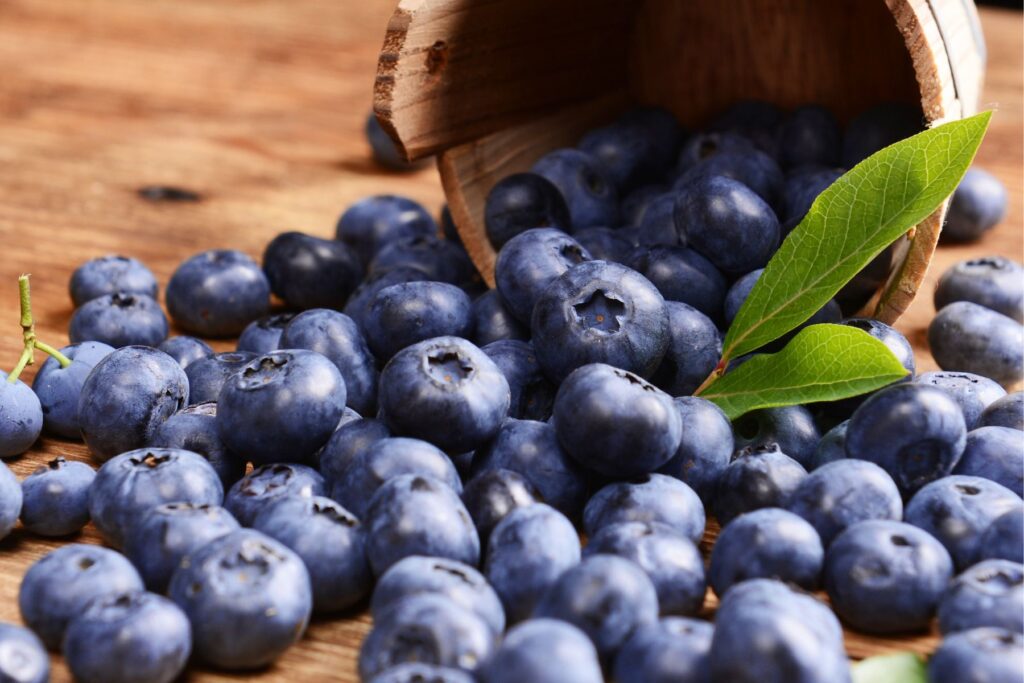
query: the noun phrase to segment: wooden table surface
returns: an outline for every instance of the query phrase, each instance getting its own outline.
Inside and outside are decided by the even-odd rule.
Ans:
[[[392,0],[78,0],[5,0],[0,3],[0,327],[0,368],[13,367],[20,349],[16,277],[31,271],[38,329],[43,340],[63,346],[72,309],[66,288],[71,271],[85,259],[113,251],[142,258],[164,285],[178,262],[196,251],[218,247],[237,247],[258,258],[266,242],[281,230],[300,230],[330,237],[340,210],[368,193],[404,193],[436,209],[444,199],[432,168],[404,176],[383,173],[370,162],[361,127],[369,107],[376,59]],[[990,50],[984,104],[998,109],[978,163],[997,174],[1009,188],[1010,208],[1006,221],[978,245],[940,248],[921,295],[898,326],[915,344],[920,369],[936,367],[926,348],[925,331],[933,312],[930,295],[937,277],[952,263],[971,256],[999,253],[1020,259],[1024,250],[1022,223],[1022,23],[1020,13],[991,9],[981,12]],[[260,674],[235,675],[196,669],[187,680],[356,681],[354,656],[370,621],[362,614],[315,621],[302,642]],[[32,562],[58,544],[33,537],[19,528],[0,544],[0,620],[19,622],[16,598],[21,576]],[[82,444],[45,438],[28,454],[8,463],[20,478],[54,455],[89,459]],[[931,651],[933,636],[884,641],[847,633],[852,656],[899,649]],[[161,203],[140,199],[136,190],[147,185],[170,185],[198,192],[197,203]],[[71,680],[64,663],[54,656],[54,681]],[[90,525],[77,540],[99,542]]]

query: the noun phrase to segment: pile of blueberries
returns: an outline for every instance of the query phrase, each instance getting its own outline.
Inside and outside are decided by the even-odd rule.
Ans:
[[[0,456],[16,456],[29,448],[41,432],[84,441],[101,468],[57,458],[20,482],[0,464],[0,538],[20,522],[31,534],[67,538],[91,520],[109,547],[69,543],[39,559],[22,580],[18,602],[26,628],[0,626],[0,680],[47,680],[47,649],[62,652],[77,681],[173,681],[191,658],[230,671],[264,668],[302,637],[312,614],[350,615],[368,603],[375,622],[358,656],[360,678],[377,683],[709,683],[842,683],[852,680],[840,622],[863,633],[886,635],[927,631],[936,615],[944,639],[928,670],[931,683],[1020,682],[1024,667],[1024,393],[1003,390],[1020,379],[1024,267],[1002,258],[967,262],[942,278],[930,340],[943,371],[916,375],[908,340],[881,321],[853,317],[888,274],[892,253],[885,252],[812,319],[854,325],[884,342],[912,375],[865,398],[756,411],[731,423],[715,404],[691,395],[720,359],[722,334],[784,236],[844,168],[921,128],[920,112],[897,104],[873,107],[842,130],[828,109],[811,105],[787,113],[763,102],[730,107],[704,131],[690,135],[663,109],[638,109],[497,184],[486,201],[486,228],[498,253],[495,290],[486,290],[445,214],[440,225],[418,203],[397,196],[371,196],[343,212],[333,240],[287,231],[268,243],[261,264],[235,250],[206,251],[180,264],[163,292],[167,311],[184,336],[169,337],[155,276],[138,260],[113,255],[86,262],[72,277],[71,344],[42,365],[31,389],[19,380],[0,384]],[[973,240],[1000,220],[1007,198],[991,175],[970,173],[954,197],[948,234]],[[215,354],[202,339],[238,336],[236,351]],[[720,600],[713,623],[703,620],[708,586]],[[714,545],[704,541],[709,514],[722,528]]]

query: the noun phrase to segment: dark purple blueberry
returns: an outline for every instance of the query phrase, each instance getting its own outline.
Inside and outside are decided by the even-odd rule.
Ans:
[[[717,115],[711,122],[710,129],[714,131],[735,133],[746,137],[761,150],[775,156],[777,147],[778,131],[784,122],[785,114],[777,105],[761,100],[750,99],[736,102]]]
[[[264,273],[253,259],[238,250],[210,250],[194,255],[178,266],[167,285],[166,304],[171,317],[177,325],[186,331],[205,337],[229,337],[237,335],[252,321],[266,315],[269,309],[270,286]]]
[[[667,191],[651,200],[647,205],[637,225],[636,240],[640,246],[670,246],[687,247],[686,225],[678,222],[676,218],[675,207],[677,191]]]
[[[966,173],[951,198],[941,236],[942,242],[965,243],[975,242],[980,239],[984,233],[992,229],[1005,217],[1007,209],[1007,190],[1000,180],[990,173],[980,168],[971,168]]]
[[[90,300],[77,309],[72,316],[69,328],[69,339],[74,344],[90,341],[104,343],[116,348],[132,345],[156,346],[165,340],[169,329],[167,319],[157,301],[145,295],[119,292]]]
[[[1001,256],[989,256],[960,262],[948,269],[940,278],[934,294],[934,304],[937,311],[955,301],[970,301],[1014,319],[1019,323],[1024,323],[1024,266],[1014,260]]]
[[[269,315],[251,322],[240,334],[236,347],[236,351],[245,351],[257,354],[264,354],[278,349],[281,335],[284,329],[296,314],[290,313],[281,313]]]
[[[518,173],[502,178],[488,193],[485,204],[484,218],[487,236],[496,250],[512,238],[528,229],[550,227],[568,231],[571,226],[568,208],[558,188],[547,179],[534,173]]]
[[[462,499],[477,529],[482,544],[486,545],[488,539],[495,526],[510,512],[516,508],[528,506],[540,501],[540,495],[527,478],[511,470],[505,469],[487,469],[469,479],[462,494]]]
[[[712,501],[712,509],[720,525],[728,524],[732,519],[744,513],[763,508],[774,507],[787,508],[793,494],[807,475],[806,470],[795,460],[780,450],[776,443],[765,446],[748,448],[739,451],[718,479],[715,495]]]
[[[969,372],[951,371],[936,371],[921,374],[914,380],[916,384],[936,387],[943,391],[955,401],[962,411],[967,430],[972,430],[977,426],[982,413],[990,404],[1006,395],[1006,391],[995,381],[986,377]]]
[[[369,266],[369,270],[373,272],[385,271],[400,267],[412,267],[420,270],[427,274],[429,280],[449,283],[468,289],[479,285],[480,277],[466,251],[460,244],[429,235],[400,239],[382,246]]]
[[[695,492],[682,481],[663,474],[650,474],[631,480],[611,483],[598,490],[589,500],[583,512],[583,529],[588,536],[593,536],[605,527],[626,522],[659,523],[665,525],[697,544],[703,536],[706,522],[704,507]]]
[[[708,659],[714,627],[710,623],[696,619],[677,617],[664,617],[655,624],[640,627],[624,644],[615,660],[614,672],[615,680],[621,683],[707,683],[711,680],[710,665]]]
[[[915,105],[898,102],[888,102],[871,107],[854,118],[846,128],[843,141],[842,165],[850,168],[881,149],[924,130],[924,119],[919,105]]]
[[[928,666],[928,680],[932,683],[961,683],[966,681],[992,683],[1016,683],[1020,680],[1021,662],[1024,657],[1024,638],[1021,634],[998,628],[983,627],[954,634],[944,639],[930,660]]]
[[[207,358],[199,360],[189,365],[186,369],[186,375],[189,380],[189,405],[193,406],[201,403],[216,402],[223,386],[245,366],[257,356],[253,353],[247,352],[227,352],[215,354]]]
[[[796,108],[785,117],[779,130],[778,155],[781,165],[786,168],[793,168],[808,164],[827,165],[835,165],[839,163],[842,149],[842,136],[839,124],[832,112],[823,106],[810,104]]]
[[[546,228],[528,230],[509,241],[499,252],[495,267],[496,286],[508,310],[520,321],[526,323],[530,322],[535,303],[551,282],[574,266],[591,259],[591,255],[574,239],[560,230]]]
[[[489,344],[481,349],[491,358],[505,376],[509,384],[511,395],[509,417],[532,420],[546,420],[551,414],[556,388],[543,374],[537,360],[533,347],[529,342],[512,340],[503,340]]]
[[[559,190],[565,201],[573,228],[580,229],[587,227],[618,224],[618,197],[614,180],[598,159],[580,150],[564,148],[550,152],[535,162],[530,171],[548,180]]]
[[[710,504],[716,488],[718,479],[728,466],[734,451],[734,438],[730,422],[724,412],[714,403],[698,397],[683,396],[672,400],[680,416],[682,425],[682,435],[679,447],[669,462],[657,471],[678,478],[690,486],[699,496],[706,506]]]
[[[750,412],[736,419],[733,424],[736,448],[757,447],[777,444],[780,449],[807,469],[812,467],[816,449],[821,437],[812,415],[807,408],[797,405],[769,408]]]
[[[78,407],[82,389],[89,374],[96,365],[114,350],[111,346],[100,342],[84,342],[60,348],[60,352],[72,362],[68,367],[62,367],[55,357],[48,357],[37,372],[32,384],[32,389],[37,397],[42,410],[44,427],[49,433],[66,438],[75,439],[81,438]]]
[[[994,426],[992,427],[980,427],[968,433],[964,451],[953,472],[957,474],[969,475],[986,478],[1004,486],[1024,498],[1024,436],[1016,429]]]
[[[377,195],[362,199],[346,209],[339,219],[336,228],[336,238],[351,247],[357,252],[364,263],[369,264],[380,249],[387,244],[403,238],[437,235],[437,226],[432,216],[422,205],[411,199],[394,195]]]
[[[691,167],[676,180],[674,187],[680,190],[699,176],[722,176],[741,182],[752,190],[770,206],[777,209],[782,205],[784,178],[782,171],[771,156],[757,149],[742,151],[724,151],[705,158]]]
[[[1024,374],[1024,325],[1000,313],[968,301],[957,301],[944,306],[930,323],[928,329],[928,339],[931,352],[939,366],[945,370],[970,372],[990,378],[1004,385],[1012,385],[1019,381]]]
[[[528,340],[530,333],[528,327],[519,322],[506,307],[502,300],[499,292],[495,289],[491,289],[474,299],[470,309],[471,325],[473,331],[472,340],[476,345],[482,347],[496,341],[505,340]]]
[[[954,579],[945,593],[938,607],[939,630],[945,635],[980,627],[996,627],[1019,633],[1024,631],[1024,564],[1000,559],[992,559],[975,564]]]
[[[65,536],[79,532],[89,520],[89,491],[96,476],[94,470],[87,464],[58,457],[37,468],[21,482],[22,500],[20,518],[24,527],[30,532],[49,537]]]
[[[157,349],[171,356],[185,369],[193,362],[212,356],[215,351],[204,341],[195,337],[181,335],[169,337],[158,345]]]
[[[377,441],[391,436],[390,430],[383,423],[375,419],[357,419],[338,427],[318,454],[319,470],[330,486],[339,481],[347,467],[361,451]]]
[[[713,321],[699,310],[684,303],[673,301],[666,301],[666,308],[669,314],[669,345],[661,363],[651,379],[652,383],[673,396],[690,396],[712,372],[718,364],[722,350],[722,338]]]
[[[977,427],[997,426],[1010,428],[1020,431],[1024,431],[1024,391],[1016,391],[996,400],[987,406],[980,417]]]
[[[427,160],[410,161],[406,159],[404,154],[398,147],[395,142],[383,128],[377,118],[376,114],[371,110],[366,119],[364,126],[364,132],[366,139],[370,146],[372,157],[377,164],[390,171],[408,172],[423,168]]]
[[[693,249],[671,246],[654,246],[635,250],[627,264],[651,281],[658,289],[666,300],[685,303],[699,310],[713,320],[720,320],[726,295],[727,283],[723,275],[705,258]]]
[[[743,152],[756,149],[753,143],[747,138],[739,134],[728,132],[712,132],[697,133],[691,137],[682,148],[676,170],[680,175],[701,161],[719,153],[734,152]]]
[[[220,438],[216,420],[217,404],[212,401],[188,407],[172,415],[156,429],[146,445],[149,447],[182,449],[194,452],[206,458],[217,473],[226,490],[245,474],[246,460],[229,451]]]
[[[117,293],[138,294],[156,299],[158,295],[158,283],[152,272],[142,263],[136,259],[118,255],[107,255],[89,260],[77,268],[72,275],[69,286],[72,302],[76,308],[96,298]]]
[[[357,253],[346,244],[337,240],[324,239],[299,232],[286,232],[278,235],[267,245],[263,255],[263,268],[272,292],[283,300],[288,307],[299,310],[318,308],[341,309],[362,278],[363,266]]]
[[[0,677],[15,683],[48,683],[50,679],[50,666],[49,657],[41,640],[27,628],[7,623],[0,623],[0,648],[5,654],[0,663]]]
[[[228,490],[224,499],[224,507],[244,526],[250,526],[260,511],[281,497],[296,496],[314,497],[326,495],[324,478],[315,470],[307,466],[290,463],[278,463],[255,467]]]
[[[365,320],[366,339],[375,356],[384,364],[400,350],[415,343],[440,336],[468,337],[471,330],[471,302],[468,296],[456,286],[441,282],[421,281],[393,285],[379,291],[371,301]]]
[[[594,227],[576,231],[573,236],[583,248],[589,252],[596,259],[624,263],[628,261],[634,248],[632,241],[619,231],[610,228]]]
[[[483,665],[478,673],[481,683],[520,683],[527,680],[533,683],[602,683],[603,677],[595,646],[581,630],[566,622],[552,619],[533,619],[511,629],[492,655]]]

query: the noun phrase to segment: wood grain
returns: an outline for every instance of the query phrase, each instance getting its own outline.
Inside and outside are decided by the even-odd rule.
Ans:
[[[402,192],[438,209],[443,197],[434,171],[389,176],[370,163],[360,127],[371,104],[377,57],[393,7],[389,0],[359,2],[330,0],[148,0],[143,3],[126,0],[7,0],[0,5],[0,244],[3,248],[0,284],[0,367],[11,368],[19,352],[16,276],[31,271],[41,338],[63,345],[72,308],[65,287],[74,267],[87,258],[115,250],[143,258],[164,284],[178,262],[197,250],[233,245],[258,258],[266,242],[280,230],[296,229],[330,237],[339,211],[358,198],[376,192]],[[1020,259],[1024,245],[1022,225],[1021,15],[989,9],[982,14],[989,42],[989,69],[982,103],[1000,109],[978,159],[1008,185],[1011,210],[1005,223],[976,246],[939,249],[922,292],[898,326],[914,340],[922,369],[935,368],[924,342],[935,278],[952,262],[975,255],[1001,253]],[[313,623],[306,638],[269,669],[255,674],[230,674],[195,668],[186,678],[191,681],[356,681],[354,657],[370,622],[363,613]],[[0,621],[19,621],[16,598],[20,577],[32,562],[57,545],[17,530],[0,544]],[[45,438],[27,455],[8,462],[20,478],[56,454],[89,461],[81,444]],[[848,632],[847,644],[852,656],[898,649],[931,650],[935,639],[876,640]],[[138,187],[170,184],[200,193],[200,202],[154,204],[137,196]],[[54,682],[70,681],[66,667],[54,656]],[[76,541],[99,542],[90,526]]]

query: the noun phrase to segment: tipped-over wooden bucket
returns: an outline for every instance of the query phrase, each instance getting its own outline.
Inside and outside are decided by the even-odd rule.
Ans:
[[[696,127],[730,103],[744,99],[764,99],[788,108],[811,102],[827,105],[844,122],[869,106],[886,101],[920,102],[925,120],[936,124],[976,112],[986,52],[972,0],[581,0],[402,0],[391,19],[380,58],[375,88],[375,111],[380,121],[410,159],[435,154],[453,218],[468,250],[486,280],[492,284],[495,253],[484,232],[483,211],[487,191],[505,175],[528,169],[537,158],[557,147],[574,145],[586,129],[608,122],[633,103],[654,104],[670,108],[684,124]],[[907,308],[922,280],[936,245],[944,206],[915,229],[895,257],[891,275],[874,307],[873,315],[891,323]]]

